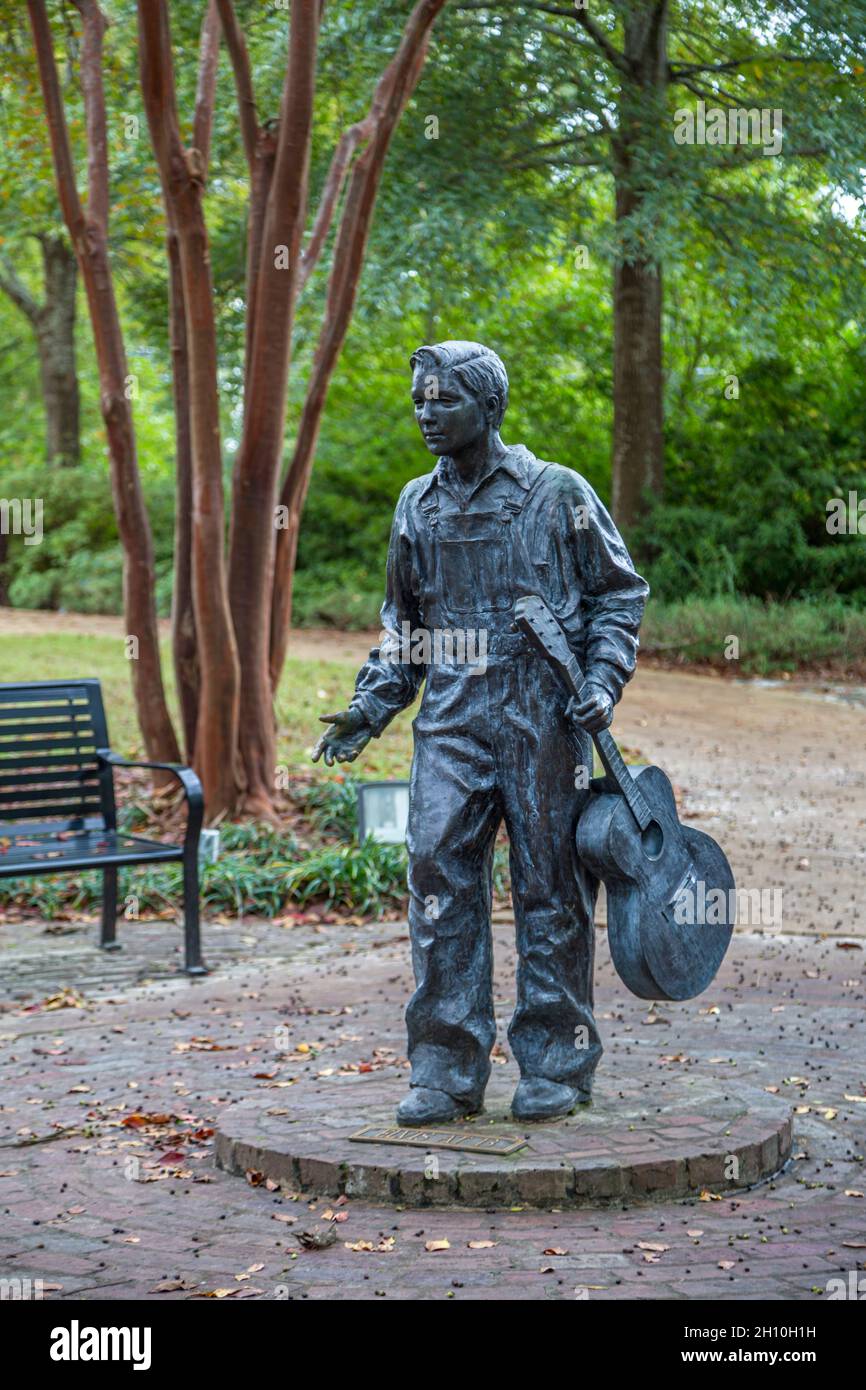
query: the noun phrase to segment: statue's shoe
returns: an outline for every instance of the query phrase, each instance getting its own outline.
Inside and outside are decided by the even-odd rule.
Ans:
[[[584,1091],[540,1077],[521,1078],[514,1095],[511,1108],[514,1118],[521,1120],[544,1120],[571,1113],[577,1105],[588,1102],[591,1096]]]
[[[481,1108],[481,1103],[459,1101],[448,1093],[437,1089],[419,1086],[412,1087],[399,1105],[395,1116],[399,1124],[407,1126],[424,1126],[459,1119],[478,1112]]]

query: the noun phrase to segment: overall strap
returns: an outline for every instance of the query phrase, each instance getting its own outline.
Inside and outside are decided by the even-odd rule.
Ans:
[[[520,514],[526,505],[549,465],[546,461],[539,464],[539,471],[532,480],[527,490],[517,497],[507,497],[503,502],[503,509],[501,519],[507,524]]]
[[[540,581],[537,570],[531,559],[522,528],[518,526],[512,532],[515,556],[519,564],[511,569],[516,591],[537,594]],[[507,515],[503,515],[502,520],[508,524],[523,511],[537,486],[544,476],[549,464],[542,462],[527,491],[519,498],[506,500]]]

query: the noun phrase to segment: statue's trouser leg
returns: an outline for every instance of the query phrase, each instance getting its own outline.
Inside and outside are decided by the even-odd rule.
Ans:
[[[515,684],[503,704],[507,714],[495,742],[497,772],[511,848],[511,871],[518,954],[516,1007],[507,1035],[522,1076],[542,1077],[589,1092],[602,1049],[593,1013],[594,909],[598,883],[577,858],[573,833],[584,796],[576,788],[576,765],[592,767],[591,741],[585,737],[577,754],[568,735],[552,674],[537,665],[521,672],[519,663],[510,673]],[[577,780],[582,790],[588,777],[579,774]]]
[[[502,812],[490,747],[470,733],[420,732],[417,725],[408,832],[410,905],[409,919],[416,988],[406,1013],[412,1085],[440,1089],[463,1101],[480,1102],[490,1073],[489,1054],[495,1039],[490,918],[493,843]]]

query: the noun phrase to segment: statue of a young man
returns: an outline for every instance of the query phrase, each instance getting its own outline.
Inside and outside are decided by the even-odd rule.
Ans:
[[[427,683],[415,729],[408,834],[411,941],[417,988],[406,1010],[412,1086],[396,1112],[401,1125],[426,1125],[458,1118],[481,1109],[495,1035],[490,916],[492,859],[496,832],[503,819],[508,832],[518,955],[516,1008],[507,1034],[522,1075],[511,1106],[522,1121],[562,1115],[587,1098],[602,1049],[593,1015],[593,919],[597,882],[576,857],[573,831],[589,790],[575,768],[592,768],[591,732],[605,728],[635,664],[639,626],[649,586],[637,575],[615,526],[591,487],[573,470],[537,460],[524,446],[505,446],[498,432],[509,400],[506,370],[497,355],[477,342],[451,341],[419,348],[411,358],[415,414],[427,447],[439,459],[432,472],[407,484],[398,501],[391,535],[382,621],[388,637],[361,668],[349,710],[322,717],[329,725],[313,757],[350,762]],[[587,680],[581,703],[566,716],[566,696],[555,673],[512,628],[514,601],[527,592],[543,596],[564,625]],[[455,661],[452,642],[430,642],[428,665],[412,661],[406,634],[468,634],[464,650],[484,651],[484,661]]]

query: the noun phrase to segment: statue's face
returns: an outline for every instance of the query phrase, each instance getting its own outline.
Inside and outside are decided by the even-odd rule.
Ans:
[[[418,365],[413,375],[412,394],[416,419],[427,447],[433,455],[452,455],[476,443],[487,432],[489,421],[484,404],[471,394],[450,369],[436,368],[428,363]]]

